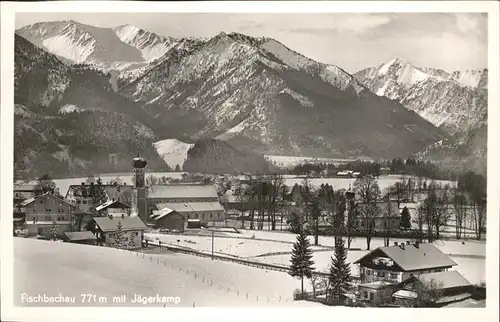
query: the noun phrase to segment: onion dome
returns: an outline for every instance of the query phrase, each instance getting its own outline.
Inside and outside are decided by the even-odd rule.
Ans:
[[[146,160],[143,158],[139,156],[139,154],[134,158],[132,163],[134,168],[145,168],[145,167],[147,164]]]

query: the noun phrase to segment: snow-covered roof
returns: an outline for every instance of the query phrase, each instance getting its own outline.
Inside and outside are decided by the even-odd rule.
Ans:
[[[48,193],[43,194],[43,195],[27,199],[21,205],[21,207],[25,207],[38,200],[49,198],[54,200],[60,203],[60,204],[64,203],[74,208],[74,205],[68,202],[67,201],[47,192]]]
[[[362,287],[374,289],[379,289],[394,285],[396,283],[385,281],[376,281],[369,283],[361,284],[358,286]]]
[[[192,202],[188,203],[161,203],[156,205],[160,210],[167,209],[173,210],[181,213],[184,212],[198,212],[223,211],[224,209],[219,202]]]
[[[414,299],[418,297],[418,295],[414,292],[406,290],[399,290],[393,294],[393,297],[403,299]]]
[[[152,185],[148,190],[148,198],[166,199],[185,198],[218,198],[217,192],[214,185]]]
[[[448,270],[450,271],[436,272],[432,273],[422,274],[417,277],[420,281],[427,282],[431,282],[433,279],[438,285],[438,289],[444,289],[465,286],[469,286],[472,284],[457,271],[453,270]]]
[[[175,211],[171,209],[165,208],[166,209],[158,210],[154,210],[152,215],[149,217],[152,219],[157,220],[164,217],[169,215],[173,213],[175,213]]]
[[[122,226],[122,230],[144,230],[147,228],[143,221],[139,217],[135,216],[128,216],[123,218],[119,217],[112,217],[114,218],[106,217],[95,217],[93,218],[96,223],[103,232],[112,231],[116,231],[118,223],[120,222]]]
[[[370,258],[379,252],[383,252],[386,256],[392,260],[405,271],[424,270],[434,268],[450,267],[458,265],[450,257],[442,252],[432,244],[428,243],[420,243],[418,246],[413,244],[408,245],[404,245],[404,249],[399,245],[384,247],[380,247],[370,252],[353,263],[358,264],[366,258]]]
[[[89,240],[95,240],[96,238],[94,234],[92,232],[88,231],[81,231],[79,232],[66,232],[64,233],[66,236],[70,241]]]
[[[101,205],[97,207],[96,208],[97,211],[100,211],[105,209],[110,208],[127,209],[131,207],[117,200],[108,200],[108,201]]]

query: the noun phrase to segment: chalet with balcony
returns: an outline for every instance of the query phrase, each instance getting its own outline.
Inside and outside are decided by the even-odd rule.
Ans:
[[[446,272],[452,267],[457,265],[449,256],[443,253],[431,243],[396,243],[393,246],[377,248],[353,263],[359,265],[360,277],[362,282],[358,287],[358,295],[360,300],[369,302],[372,304],[378,304],[386,301],[391,298],[392,294],[402,289],[402,285],[407,281],[425,274],[428,276],[430,274]]]

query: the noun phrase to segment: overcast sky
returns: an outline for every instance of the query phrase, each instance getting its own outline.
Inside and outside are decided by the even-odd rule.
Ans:
[[[396,57],[401,57],[418,66],[440,68],[450,71],[460,69],[487,68],[487,14],[416,13],[374,14],[287,14],[265,14],[187,13],[183,14],[147,13],[40,13],[16,13],[16,28],[42,21],[73,20],[99,27],[113,27],[125,24],[130,24],[163,35],[177,37],[191,36],[198,37],[210,37],[222,31],[229,32],[238,32],[253,36],[264,36],[274,38],[292,49],[318,61],[339,66],[352,73],[364,68],[374,66]]]

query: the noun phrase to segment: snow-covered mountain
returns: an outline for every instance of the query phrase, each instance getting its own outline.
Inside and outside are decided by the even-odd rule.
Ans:
[[[139,50],[140,50],[143,60],[150,61],[156,59],[162,56],[173,46],[179,41],[177,39],[170,37],[164,37],[137,27],[132,25],[123,25],[112,29],[121,41]]]
[[[423,147],[438,140],[441,135],[432,125],[395,102],[376,96],[364,87],[357,79],[337,66],[322,64],[297,53],[272,38],[256,38],[236,33],[221,33],[208,40],[183,40],[169,50],[164,56],[138,71],[131,72],[129,77],[120,76],[119,92],[134,101],[142,103],[145,110],[163,122],[172,126],[183,123],[186,135],[196,139],[206,137],[215,137],[247,151],[271,154],[343,157],[382,157],[413,154],[418,146]],[[393,144],[386,143],[395,140]]]
[[[157,154],[152,144],[159,140],[163,127],[152,117],[141,111],[140,105],[128,100],[111,90],[106,74],[81,66],[67,66],[53,55],[39,48],[20,36],[16,34],[14,68],[15,77],[14,90],[15,113],[14,126],[14,166],[16,177],[37,177],[46,173],[54,177],[63,176],[85,176],[91,173],[125,171],[130,170],[130,156],[140,151],[148,160],[148,165],[159,170],[169,169]]]
[[[439,162],[445,167],[454,170],[468,169],[486,173],[487,137],[487,81],[488,73],[487,69],[481,70],[454,71],[450,73],[440,69],[417,67],[401,58],[397,58],[388,62],[361,71],[355,74],[358,79],[375,93],[397,101],[410,110],[414,111],[435,125],[447,131],[450,135],[442,140],[430,145],[418,153],[416,157]]]
[[[18,29],[16,33],[37,46],[55,55],[70,64],[89,64],[104,69],[130,69],[145,66],[147,62],[162,56],[175,42],[174,38],[163,37],[130,25],[126,25],[113,28],[105,28],[95,27],[70,20],[65,21],[41,22]]]
[[[28,106],[42,101],[40,91],[46,90],[45,75],[64,69],[59,78],[67,80],[49,88],[67,87],[49,96],[56,97],[47,105],[59,118],[85,114],[89,111],[124,114],[150,130],[153,135],[149,135],[137,125],[127,124],[127,131],[121,129],[115,138],[125,145],[130,138],[139,146],[169,138],[189,142],[216,138],[249,155],[262,154],[344,158],[379,158],[407,157],[444,138],[443,132],[417,114],[407,109],[399,103],[374,94],[352,75],[337,66],[324,64],[305,57],[271,38],[257,38],[235,33],[221,33],[209,39],[186,38],[175,40],[139,30],[128,25],[111,29],[90,27],[70,21],[37,24],[17,30],[18,34],[27,34],[41,49],[35,49],[41,52],[58,49],[60,54],[72,53],[68,57],[76,57],[86,65],[65,66],[56,58],[48,53],[37,55],[31,59],[25,52],[37,47],[16,51],[19,63],[30,66],[39,60],[55,61],[56,67],[47,69],[42,64],[32,70],[33,80],[22,73],[17,104]],[[401,83],[418,83],[427,73],[414,73],[410,68],[399,74]],[[95,66],[124,67],[126,60],[136,67],[118,73],[95,71]],[[217,148],[209,151],[231,151],[217,143]],[[54,48],[47,45],[57,43],[53,39],[66,39]],[[190,163],[199,166],[204,162],[201,158]],[[141,133],[141,139],[127,137],[136,133]],[[102,140],[94,138],[91,146]]]
[[[386,97],[399,102],[407,108],[415,112],[435,125],[443,128],[453,133],[475,125],[487,112],[487,70],[456,71],[449,73],[441,69],[417,67],[401,58],[396,58],[372,68],[368,68],[356,73],[355,77],[377,95]]]
[[[454,81],[462,85],[473,88],[487,89],[488,75],[488,69],[483,69],[481,70],[473,70],[455,71],[451,74],[449,79]]]

